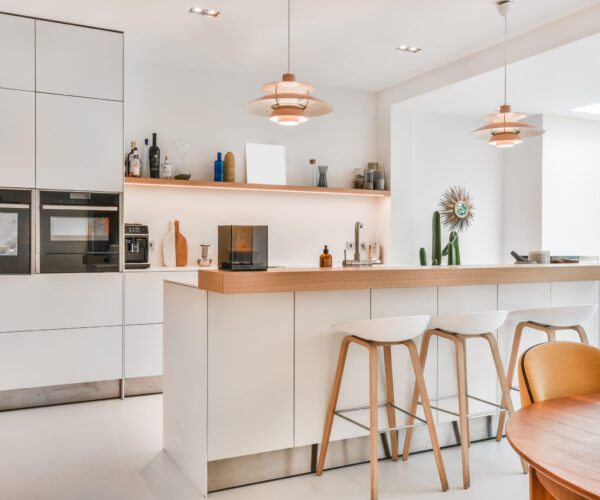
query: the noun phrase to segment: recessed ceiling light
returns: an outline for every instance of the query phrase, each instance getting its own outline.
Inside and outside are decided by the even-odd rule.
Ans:
[[[416,53],[420,51],[421,51],[421,49],[414,46],[411,46],[403,44],[397,47],[398,52],[399,51],[409,52],[412,53]]]
[[[600,115],[600,103],[595,103],[597,104],[593,104],[573,109],[572,111],[585,113],[594,114]]]
[[[205,9],[201,7],[195,7],[197,6],[190,8],[189,13],[192,13],[215,18],[220,15],[220,11],[218,11],[210,9]]]

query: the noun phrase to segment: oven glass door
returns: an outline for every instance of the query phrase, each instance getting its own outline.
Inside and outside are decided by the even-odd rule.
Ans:
[[[31,193],[25,191],[19,192],[0,191],[0,274],[29,274],[31,270],[31,216],[30,207]]]
[[[43,205],[41,210],[40,231],[40,253],[46,254],[67,253],[95,253],[118,252],[119,238],[119,220],[117,207],[100,207],[72,206],[66,207],[47,205]]]

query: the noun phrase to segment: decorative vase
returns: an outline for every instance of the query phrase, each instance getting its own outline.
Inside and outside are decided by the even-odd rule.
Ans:
[[[170,220],[169,225],[169,230],[163,239],[162,247],[163,251],[163,265],[166,267],[176,267],[176,236],[174,224]]]
[[[327,187],[327,176],[328,166],[323,166],[319,165],[318,168],[319,174],[318,187]]]
[[[175,247],[176,267],[183,267],[187,265],[188,259],[188,247],[186,238],[181,234],[180,230],[179,221],[175,220]]]
[[[228,152],[225,156],[224,161],[224,182],[235,182],[235,157],[232,152]]]

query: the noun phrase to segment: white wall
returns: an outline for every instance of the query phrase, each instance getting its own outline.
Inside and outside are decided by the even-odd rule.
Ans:
[[[527,255],[529,251],[542,249],[542,194],[543,160],[542,147],[546,136],[538,136],[526,140],[516,147],[502,151],[504,176],[503,181],[503,226],[504,230],[503,243],[503,262],[508,263],[515,261],[509,254],[513,250],[523,255]],[[536,115],[527,117],[527,123],[543,128],[545,124],[545,116]]]
[[[543,142],[543,156],[544,160],[543,179],[542,224],[543,232],[542,245],[544,249],[552,250],[553,255],[600,255],[600,231],[598,231],[598,217],[600,213],[600,122],[544,115],[544,127],[546,131]]]
[[[354,222],[359,220],[364,223],[363,241],[372,242],[377,228],[386,229],[381,223],[380,205],[387,200],[340,195],[328,195],[275,192],[218,191],[187,188],[160,188],[137,186],[127,186],[125,190],[125,220],[133,222],[148,224],[151,237],[156,243],[157,248],[151,253],[151,265],[162,266],[162,238],[167,233],[169,220],[180,219],[181,231],[188,241],[189,255],[189,264],[194,266],[200,255],[200,243],[211,243],[210,256],[216,264],[218,225],[242,224],[269,225],[269,264],[274,265],[318,267],[320,255],[324,244],[328,244],[333,257],[333,266],[341,265],[345,242],[354,240]]]
[[[316,158],[318,163],[329,166],[328,178],[330,187],[352,187],[352,169],[365,168],[368,162],[376,160],[376,93],[341,89],[317,88],[316,96],[334,105],[334,113],[313,119],[297,127],[281,127],[264,118],[249,114],[243,108],[244,104],[263,95],[261,86],[268,81],[274,80],[281,75],[265,75],[264,81],[228,74],[211,72],[195,68],[146,63],[128,58],[125,75],[125,145],[128,152],[130,140],[136,140],[141,146],[145,137],[151,139],[151,132],[157,132],[162,155],[167,154],[173,163],[177,163],[178,157],[175,141],[180,138],[190,138],[192,145],[186,161],[194,179],[212,180],[214,161],[218,152],[234,152],[236,159],[236,180],[245,182],[245,144],[249,142],[286,145],[287,184],[306,184],[305,170],[310,158]]]
[[[467,189],[473,197],[475,205],[475,218],[472,227],[459,235],[462,264],[491,264],[502,262],[502,157],[500,152],[486,143],[473,138],[469,132],[481,125],[478,120],[446,115],[414,112],[405,106],[399,105],[392,109],[392,169],[393,183],[391,216],[393,221],[391,233],[392,264],[417,264],[419,248],[424,246],[431,261],[432,213],[439,208],[439,201],[443,192],[452,185],[459,185]],[[449,232],[442,227],[442,243],[447,242]]]

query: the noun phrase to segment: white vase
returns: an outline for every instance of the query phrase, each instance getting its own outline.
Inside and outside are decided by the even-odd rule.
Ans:
[[[169,229],[168,233],[164,236],[163,241],[163,265],[166,267],[176,267],[176,245],[175,230],[173,222],[169,221]]]

